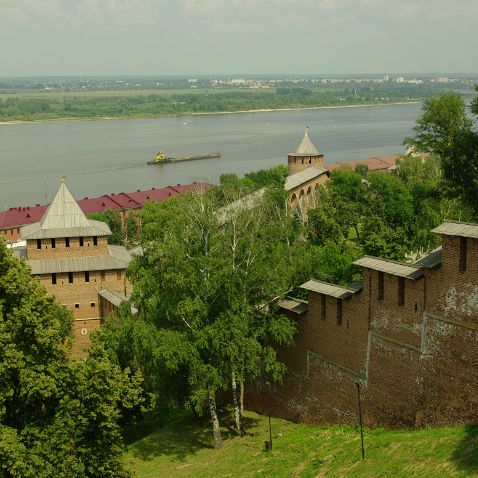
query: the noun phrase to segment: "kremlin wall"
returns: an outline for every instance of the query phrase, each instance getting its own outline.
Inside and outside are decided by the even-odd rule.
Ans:
[[[312,279],[301,285],[307,292],[307,300],[288,298],[279,302],[282,311],[297,324],[297,332],[293,346],[279,348],[278,355],[288,368],[282,383],[265,390],[260,384],[247,384],[246,407],[265,412],[271,409],[274,414],[290,419],[314,423],[357,423],[357,388],[363,404],[364,421],[367,426],[414,427],[475,422],[478,409],[478,258],[478,225],[447,221],[432,231],[442,237],[442,246],[416,262],[407,264],[366,256],[354,262],[362,269],[362,281],[352,283],[345,287]],[[200,185],[196,183],[185,186],[109,196],[76,202],[63,182],[49,207],[39,206],[25,216],[25,209],[6,212],[30,224],[14,226],[27,247],[15,248],[15,255],[23,257],[50,293],[71,310],[74,318],[74,356],[80,358],[85,355],[91,330],[98,329],[105,317],[129,297],[132,288],[124,273],[133,256],[125,247],[107,245],[107,237],[111,232],[106,224],[87,219],[84,213],[89,206],[97,212],[108,208],[125,212],[142,207],[146,200],[162,200]],[[289,175],[285,184],[291,206],[310,207],[315,189],[329,178],[323,155],[313,146],[307,131],[296,152],[288,155]],[[383,162],[372,158],[381,170],[389,170],[394,166],[383,167]]]

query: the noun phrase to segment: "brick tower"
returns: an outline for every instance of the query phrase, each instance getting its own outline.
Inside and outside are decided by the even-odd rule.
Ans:
[[[57,300],[73,312],[73,356],[80,358],[86,354],[86,350],[90,343],[89,334],[91,330],[98,329],[106,315],[125,298],[132,287],[125,277],[125,270],[131,260],[131,256],[125,247],[108,245],[107,238],[111,233],[109,226],[102,222],[88,219],[82,211],[62,180],[56,195],[40,221],[20,228],[22,239],[26,241],[26,248],[21,252],[31,270],[32,275],[38,276],[49,293],[56,296]]]
[[[320,153],[319,152],[310,139],[308,135],[308,127],[306,127],[304,136],[295,153],[288,154],[288,175],[290,176],[301,171],[306,169],[311,166],[316,166],[322,169],[324,168],[324,154]]]

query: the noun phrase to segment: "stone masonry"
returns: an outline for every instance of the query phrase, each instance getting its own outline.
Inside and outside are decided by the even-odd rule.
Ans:
[[[107,238],[111,231],[105,223],[88,220],[63,182],[52,202],[39,222],[27,225],[21,228],[22,239],[26,240],[26,247],[15,249],[15,253],[26,260],[31,269],[32,275],[36,276],[49,293],[53,295],[73,313],[73,344],[72,355],[76,358],[84,357],[90,342],[90,333],[100,327],[105,317],[112,311],[116,310],[122,300],[126,299],[131,290],[131,285],[125,275],[125,270],[132,257],[124,247],[108,245]]]
[[[308,302],[293,299],[282,302],[283,311],[296,322],[298,330],[294,346],[281,348],[278,354],[288,368],[283,384],[276,386],[272,394],[251,386],[248,406],[265,411],[271,402],[274,413],[291,419],[314,423],[356,422],[358,405],[356,381],[360,384],[365,423],[369,426],[414,427],[476,422],[478,401],[478,224],[446,222],[433,231],[442,235],[442,247],[414,264],[405,264],[368,257],[355,261],[363,270],[363,282],[343,287],[312,280],[302,286],[308,290]]]

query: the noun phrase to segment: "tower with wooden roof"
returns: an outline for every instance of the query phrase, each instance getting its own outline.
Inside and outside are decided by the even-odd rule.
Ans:
[[[299,145],[295,153],[288,154],[288,175],[290,176],[306,169],[311,166],[315,166],[324,169],[324,154],[320,153],[311,140],[308,135],[308,127],[306,127],[304,136]]]
[[[55,296],[57,300],[71,310],[73,317],[73,355],[77,357],[84,356],[89,343],[89,335],[91,331],[99,328],[103,320],[112,307],[112,299],[116,306],[126,298],[131,286],[125,276],[125,270],[131,260],[131,256],[125,247],[109,245],[106,240],[111,233],[109,226],[102,222],[88,219],[78,205],[62,179],[59,189],[50,205],[39,222],[27,225],[21,228],[21,238],[27,242],[22,255],[31,269],[31,273],[39,278],[49,293]]]

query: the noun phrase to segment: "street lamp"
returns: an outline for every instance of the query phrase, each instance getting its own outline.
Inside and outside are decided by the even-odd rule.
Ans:
[[[360,393],[362,384],[361,380],[354,381],[357,388],[358,397],[359,415],[360,428],[361,438],[361,442],[362,460],[364,460],[365,456],[364,449],[363,428],[362,414],[361,403],[361,395]]]
[[[269,395],[268,400],[268,413],[269,435],[269,440],[265,442],[265,451],[269,451],[272,450],[272,441],[271,420],[271,408],[270,399],[271,383],[261,376],[261,380],[263,385],[263,391],[266,387]]]

